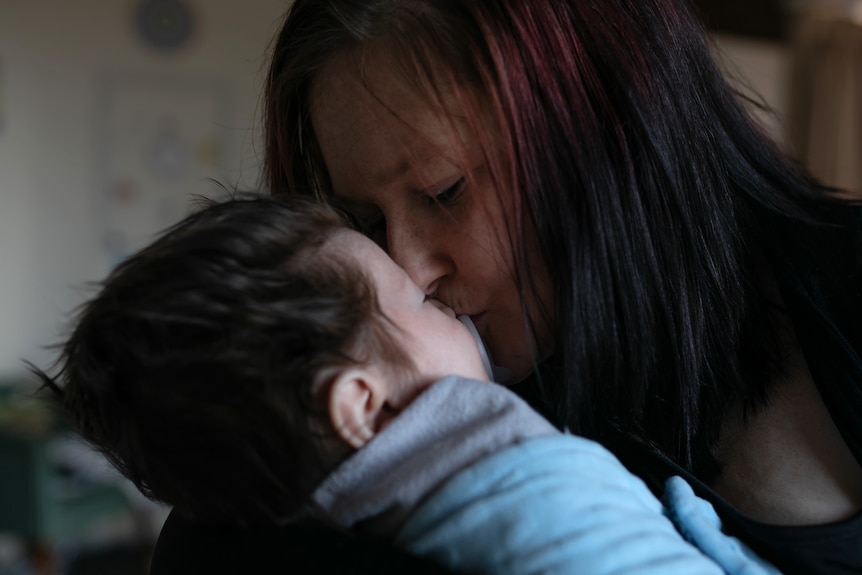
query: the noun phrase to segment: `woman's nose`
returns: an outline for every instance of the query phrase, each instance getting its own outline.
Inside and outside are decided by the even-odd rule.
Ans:
[[[441,281],[455,270],[451,254],[446,253],[444,239],[426,227],[407,222],[397,223],[391,220],[387,222],[387,247],[390,256],[426,294],[434,295]]]

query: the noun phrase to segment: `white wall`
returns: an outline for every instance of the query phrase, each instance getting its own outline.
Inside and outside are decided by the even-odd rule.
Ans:
[[[98,209],[105,176],[103,155],[109,152],[98,138],[106,131],[100,122],[106,82],[113,77],[128,82],[140,78],[154,86],[164,79],[168,96],[171,82],[189,80],[219,85],[226,104],[215,131],[223,144],[221,169],[211,175],[226,183],[247,186],[257,183],[259,150],[258,105],[268,43],[289,0],[186,0],[194,11],[196,28],[192,43],[175,53],[158,52],[145,44],[135,32],[132,15],[139,0],[1,0],[0,5],[0,378],[23,372],[22,357],[43,365],[54,356],[41,347],[56,340],[70,310],[81,301],[84,283],[101,278],[107,266],[100,243],[105,214]],[[179,100],[177,114],[196,114],[185,104]]]

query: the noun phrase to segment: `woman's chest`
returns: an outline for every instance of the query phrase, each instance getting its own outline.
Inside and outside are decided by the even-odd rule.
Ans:
[[[768,406],[758,413],[744,419],[739,409],[729,417],[716,450],[716,456],[722,464],[722,472],[713,484],[713,489],[747,517],[764,523],[778,525],[813,525],[831,523],[849,518],[862,511],[862,469],[848,448],[818,392],[800,352],[787,364],[786,375],[778,384]]]

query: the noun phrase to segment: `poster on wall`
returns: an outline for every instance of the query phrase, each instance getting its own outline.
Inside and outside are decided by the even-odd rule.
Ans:
[[[196,196],[216,196],[218,189],[213,180],[229,184],[224,178],[226,156],[231,148],[230,116],[231,100],[228,89],[217,80],[132,76],[113,76],[105,80],[98,108],[100,194],[95,203],[101,248],[107,269],[111,269],[124,258],[150,241],[157,232],[174,223],[194,208]]]

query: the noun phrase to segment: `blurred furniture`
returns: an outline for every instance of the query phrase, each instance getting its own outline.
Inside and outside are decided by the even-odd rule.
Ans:
[[[792,36],[792,64],[791,109],[789,131],[794,152],[814,175],[826,184],[840,188],[858,198],[862,198],[862,0],[818,0],[800,5],[796,13]]]
[[[34,564],[40,573],[55,573],[52,548],[57,544],[73,538],[94,521],[108,515],[130,509],[128,498],[118,486],[81,481],[71,470],[53,461],[51,455],[51,443],[64,435],[65,430],[55,420],[50,410],[32,396],[32,389],[22,385],[0,383],[0,530],[20,538],[27,543]]]

